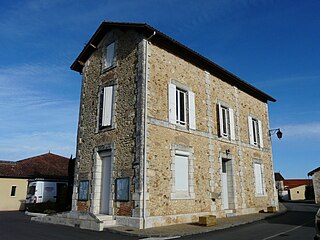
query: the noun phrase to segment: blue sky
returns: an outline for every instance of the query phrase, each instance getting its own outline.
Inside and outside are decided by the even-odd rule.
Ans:
[[[285,178],[305,178],[307,173],[320,165],[320,9],[320,1],[316,0],[297,1],[239,0],[123,0],[86,1],[82,0],[16,0],[2,0],[0,7],[0,154],[0,160],[18,160],[50,151],[68,157],[75,154],[76,137],[81,81],[81,76],[68,68],[103,20],[120,21],[145,22],[149,24],[205,56],[246,81],[276,98],[278,102],[269,104],[270,122],[272,128],[281,128],[284,134],[283,139],[272,138],[275,170],[280,171]]]

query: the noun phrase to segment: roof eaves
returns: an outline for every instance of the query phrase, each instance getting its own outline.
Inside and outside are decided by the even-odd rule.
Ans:
[[[182,51],[186,55],[192,55],[188,58],[191,60],[196,60],[203,66],[204,70],[210,71],[214,71],[225,78],[221,80],[227,80],[231,83],[235,85],[245,89],[251,93],[257,95],[261,99],[265,101],[269,101],[276,102],[276,99],[267,94],[241,79],[235,75],[200,54],[188,47],[184,45],[165,34],[149,25],[145,23],[114,22],[104,21],[100,25],[94,34],[79,55],[73,63],[70,68],[73,70],[81,73],[83,68],[84,64],[89,57],[96,49],[96,47],[102,39],[107,31],[108,26],[139,28],[146,30],[151,34],[152,32],[156,32],[156,36],[152,40],[156,39],[160,37],[159,43],[162,40],[166,40],[167,44],[171,46],[175,51]]]
[[[311,176],[315,173],[319,171],[320,171],[320,167],[317,168],[313,170],[308,173],[308,176]]]

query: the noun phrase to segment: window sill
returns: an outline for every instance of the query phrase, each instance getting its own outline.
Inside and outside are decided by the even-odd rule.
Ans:
[[[262,150],[264,148],[258,145],[251,144],[249,143],[250,146],[257,149],[261,149]]]
[[[182,192],[177,192],[175,193],[171,193],[171,199],[174,200],[188,200],[195,199],[195,195],[194,193]]]
[[[107,67],[103,67],[101,73],[103,74],[117,67],[117,64],[114,64],[114,65]]]
[[[98,133],[110,131],[115,129],[115,126],[108,126],[110,127],[106,127],[98,128],[96,131],[96,133]]]
[[[262,194],[255,194],[255,197],[259,198],[262,197],[267,197],[267,195],[265,194],[260,195]]]
[[[177,129],[184,130],[188,130],[189,129],[187,125],[184,125],[177,123],[175,124],[173,125],[175,125]]]

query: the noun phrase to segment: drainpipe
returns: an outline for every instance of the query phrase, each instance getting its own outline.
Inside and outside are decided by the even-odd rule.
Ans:
[[[148,94],[147,96],[148,86],[148,72],[147,74],[148,66],[148,44],[152,37],[156,35],[156,31],[154,31],[152,35],[144,41],[145,43],[145,91],[145,107],[144,118],[145,116],[144,123],[144,161],[143,168],[144,166],[143,173],[143,229],[147,228],[146,227],[146,192],[147,185],[146,181],[147,171],[146,165],[147,161],[147,100]]]

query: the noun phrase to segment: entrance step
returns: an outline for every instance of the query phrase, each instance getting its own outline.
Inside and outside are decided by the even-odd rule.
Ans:
[[[108,228],[106,227],[114,226],[116,225],[116,221],[113,217],[112,215],[105,215],[99,214],[95,216],[98,218],[102,223],[103,221],[103,228]]]
[[[225,210],[226,216],[227,217],[232,217],[236,216],[236,214],[235,210],[231,209],[232,210]]]

